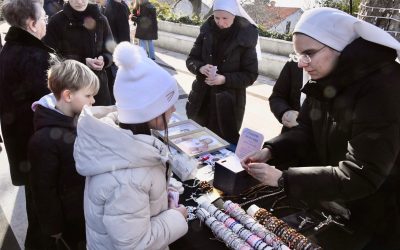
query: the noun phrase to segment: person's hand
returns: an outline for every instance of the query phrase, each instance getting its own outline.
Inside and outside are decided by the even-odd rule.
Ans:
[[[199,70],[200,73],[204,75],[208,78],[214,78],[214,74],[213,76],[215,70],[213,65],[209,64],[205,64],[207,65],[202,66]]]
[[[263,148],[263,149],[254,153],[248,155],[241,160],[241,165],[246,169],[250,163],[264,163],[271,159],[271,151],[268,149],[270,148]]]
[[[94,69],[95,65],[94,64],[94,59],[90,58],[86,58],[85,60],[86,64],[90,69]]]
[[[95,70],[99,71],[103,69],[104,65],[104,60],[102,56],[97,57],[99,58],[87,58],[85,59],[86,63],[87,66],[92,69]]]
[[[278,187],[278,180],[282,175],[282,171],[279,170],[274,167],[269,165],[265,163],[251,163],[246,166],[245,170],[253,177],[262,183],[269,186]]]
[[[299,112],[294,110],[289,110],[285,112],[282,117],[282,124],[286,127],[291,128],[298,125],[297,118],[299,114]]]
[[[211,86],[216,85],[221,85],[225,83],[225,79],[226,80],[224,75],[217,74],[215,77],[216,78],[210,79],[212,78],[206,78],[205,83]]]
[[[180,203],[178,207],[170,208],[176,210],[181,213],[183,217],[187,220],[188,214],[187,210],[185,206],[181,204]]]
[[[102,70],[104,66],[104,60],[103,56],[98,56],[100,57],[95,58],[94,64],[97,66],[98,70]]]

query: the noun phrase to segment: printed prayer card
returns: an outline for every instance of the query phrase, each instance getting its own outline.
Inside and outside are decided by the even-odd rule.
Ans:
[[[260,150],[262,146],[264,140],[264,136],[261,134],[255,131],[248,128],[244,128],[240,136],[235,153],[239,158],[241,160],[250,154],[251,154]]]

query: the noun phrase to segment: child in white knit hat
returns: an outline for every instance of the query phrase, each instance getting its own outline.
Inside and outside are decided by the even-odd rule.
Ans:
[[[78,172],[86,177],[85,197],[84,195],[86,227],[88,249],[167,249],[168,245],[184,235],[189,228],[186,221],[187,213],[186,208],[167,198],[167,188],[169,175],[168,148],[164,143],[151,135],[151,129],[163,130],[167,131],[167,123],[175,109],[174,105],[178,98],[178,88],[175,80],[163,69],[146,56],[144,49],[124,41],[115,48],[114,59],[119,69],[117,73],[114,88],[116,107],[86,107],[78,120],[78,135],[75,145],[74,155]]]

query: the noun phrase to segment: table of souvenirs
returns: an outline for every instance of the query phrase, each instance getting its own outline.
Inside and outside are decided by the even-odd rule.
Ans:
[[[327,249],[345,249],[346,239],[352,239],[352,229],[345,224],[346,220],[342,217],[329,212],[318,206],[312,206],[303,201],[289,199],[285,194],[284,190],[259,184],[248,189],[237,195],[228,196],[217,190],[212,185],[212,180],[200,180],[196,178],[183,182],[184,192],[179,198],[181,203],[187,206],[189,214],[188,220],[189,230],[185,236],[170,245],[170,250],[195,249],[207,250],[222,249],[255,249],[282,250],[293,249],[304,250]],[[214,162],[229,154],[225,149],[224,153],[218,152],[197,158],[200,163],[199,170],[205,170],[212,177]],[[196,201],[199,197],[217,193],[220,197],[211,203],[206,200],[199,205]]]

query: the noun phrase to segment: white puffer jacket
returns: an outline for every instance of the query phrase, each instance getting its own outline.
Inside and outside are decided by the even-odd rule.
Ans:
[[[85,107],[80,116],[77,128],[78,135],[75,143],[74,154],[77,171],[82,175],[86,176],[86,182],[84,200],[84,206],[86,223],[87,245],[88,249],[104,249],[109,250],[118,249],[168,249],[168,245],[184,235],[188,229],[187,223],[184,217],[176,210],[168,209],[166,170],[165,164],[167,160],[165,145],[155,137],[146,135],[133,135],[130,131],[119,128],[116,124],[117,113],[115,107]]]

